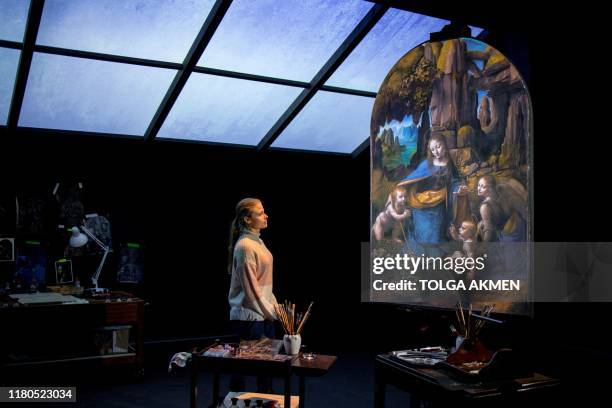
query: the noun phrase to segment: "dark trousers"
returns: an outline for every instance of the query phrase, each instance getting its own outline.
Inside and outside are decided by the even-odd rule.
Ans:
[[[231,323],[233,332],[242,340],[257,340],[264,336],[274,340],[275,336],[275,330],[274,321],[246,321],[232,320]]]
[[[275,336],[275,330],[274,321],[243,321],[233,320],[231,323],[232,331],[242,340],[257,340],[264,336],[274,340]],[[266,393],[273,393],[272,386],[272,379],[268,377],[257,376],[257,392]],[[230,379],[230,391],[245,391],[245,378],[242,376],[232,375]]]

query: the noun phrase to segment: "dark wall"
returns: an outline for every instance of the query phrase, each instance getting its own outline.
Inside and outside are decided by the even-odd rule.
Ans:
[[[139,242],[144,244],[146,261],[145,282],[142,288],[136,288],[150,304],[147,311],[147,336],[151,338],[222,334],[227,331],[227,294],[229,279],[226,269],[229,226],[236,202],[247,195],[261,198],[270,217],[269,228],[261,235],[275,256],[275,292],[279,299],[290,299],[303,304],[315,299],[317,318],[313,318],[311,328],[331,326],[335,318],[350,322],[359,307],[359,260],[360,242],[368,240],[369,168],[367,157],[354,161],[350,157],[288,152],[257,153],[253,150],[180,143],[155,143],[147,146],[140,142],[104,138],[20,135],[5,146],[5,151],[24,152],[7,158],[15,169],[26,166],[35,172],[14,171],[13,185],[17,192],[27,190],[51,191],[57,178],[62,182],[83,181],[85,211],[107,214],[112,226],[114,242]],[[103,284],[112,285],[115,271],[112,258],[103,275]],[[71,168],[76,162],[78,170],[74,174]]]

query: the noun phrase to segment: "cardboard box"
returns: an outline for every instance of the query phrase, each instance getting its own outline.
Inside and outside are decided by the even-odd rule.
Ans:
[[[223,403],[223,407],[230,408],[232,407],[232,403],[231,399],[235,397],[239,399],[237,407],[241,408],[245,407],[244,402],[245,399],[250,399],[251,401],[250,407],[255,407],[256,405],[255,400],[262,400],[265,408],[267,402],[271,401],[275,401],[280,404],[280,407],[284,408],[284,395],[276,394],[269,394],[249,392],[229,392],[224,399]],[[299,396],[290,396],[290,408],[298,408],[299,404]]]

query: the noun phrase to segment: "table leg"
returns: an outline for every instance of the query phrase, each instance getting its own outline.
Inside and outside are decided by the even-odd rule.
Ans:
[[[299,408],[305,408],[305,377],[303,376],[299,376]]]
[[[285,378],[284,400],[284,407],[288,408],[290,407],[291,387],[291,374],[289,373]]]
[[[213,384],[212,388],[213,396],[213,403],[212,407],[217,407],[219,403],[220,381],[220,377],[219,373],[215,372],[213,374]]]
[[[381,375],[375,367],[375,378],[374,401],[374,408],[385,408],[386,390],[386,385],[384,381],[381,377]]]
[[[197,404],[198,384],[198,370],[195,362],[192,362],[191,367],[190,393],[190,408],[196,408]]]

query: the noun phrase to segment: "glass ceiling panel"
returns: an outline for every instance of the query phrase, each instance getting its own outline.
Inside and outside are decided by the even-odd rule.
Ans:
[[[330,78],[325,85],[329,85],[377,92],[386,75],[396,62],[405,54],[420,43],[429,40],[430,33],[440,31],[449,21],[401,10],[389,9],[381,19]]]
[[[12,41],[22,42],[25,28],[30,1],[28,0],[0,0],[0,39]]]
[[[272,145],[272,147],[333,152],[350,153],[362,143],[369,135],[370,120],[375,99],[373,98],[319,91],[288,126]]]
[[[0,125],[6,125],[14,86],[20,54],[19,50],[0,48]]]
[[[158,138],[164,138],[207,141],[236,144],[255,145],[260,141],[302,90],[298,88],[245,80],[193,73],[189,79],[158,134]]]
[[[177,71],[170,70],[52,55],[48,54],[35,53],[33,59],[29,75],[22,109],[19,122],[20,126],[135,135],[143,135],[149,123],[154,115]]]
[[[46,0],[37,41],[38,44],[110,54],[175,62],[182,62],[202,26],[214,3],[213,0],[168,1],[164,0],[92,0],[86,1],[64,0]]]
[[[374,4],[359,0],[234,0],[198,64],[207,67],[303,81],[311,81],[315,75]]]

